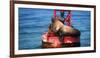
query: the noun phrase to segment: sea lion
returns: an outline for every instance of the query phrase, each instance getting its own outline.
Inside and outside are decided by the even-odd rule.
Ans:
[[[71,36],[76,37],[80,37],[80,31],[79,30],[74,28],[70,26],[65,26],[64,23],[59,16],[54,17],[52,19],[52,23],[50,24],[50,28],[49,29],[53,32],[58,36],[59,36],[60,39],[64,37],[65,36]]]

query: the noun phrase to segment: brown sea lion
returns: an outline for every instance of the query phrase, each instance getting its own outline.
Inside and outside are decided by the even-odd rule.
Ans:
[[[65,26],[63,21],[62,20],[59,16],[54,17],[52,19],[52,23],[50,25],[50,30],[56,34],[61,37],[65,36],[69,36],[80,37],[80,31],[79,30],[69,26]]]

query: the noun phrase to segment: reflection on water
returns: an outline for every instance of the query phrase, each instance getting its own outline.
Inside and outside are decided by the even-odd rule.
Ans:
[[[53,15],[53,10],[45,9],[39,9],[23,8],[19,8],[19,49],[37,49],[41,48],[42,43],[41,40],[41,35],[45,32],[47,32],[48,25],[51,23],[51,18]],[[88,11],[74,11],[73,9],[72,14],[72,24],[73,26],[81,31],[81,38],[80,36],[81,47],[86,46],[90,46],[90,27],[91,29],[90,24],[90,12]],[[58,15],[60,14],[58,13],[57,13]]]

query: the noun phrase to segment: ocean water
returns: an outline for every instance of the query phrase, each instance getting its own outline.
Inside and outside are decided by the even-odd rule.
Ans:
[[[53,9],[42,9],[26,8],[19,8],[19,42],[18,40],[19,46],[19,50],[30,49],[41,49],[42,42],[41,41],[41,37],[44,32],[47,32],[48,27],[51,22],[51,19],[53,15]],[[90,25],[91,21],[90,20],[91,18],[90,11],[86,11],[72,10],[72,23],[73,27],[81,31],[81,38],[80,36],[81,47],[82,47],[86,46],[84,47],[90,46],[90,42],[91,38],[90,37],[91,33],[90,30],[91,32],[90,27],[91,29]],[[57,14],[58,15],[60,15],[59,11]],[[65,17],[67,14],[66,12]]]

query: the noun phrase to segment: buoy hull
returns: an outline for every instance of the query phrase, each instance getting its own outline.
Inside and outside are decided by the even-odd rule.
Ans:
[[[50,36],[46,35],[49,33],[46,33],[42,36],[44,36],[42,39],[42,48],[55,48],[68,47],[80,47],[80,38],[78,37],[66,36],[63,38],[63,42],[60,42],[59,37],[52,34]]]

